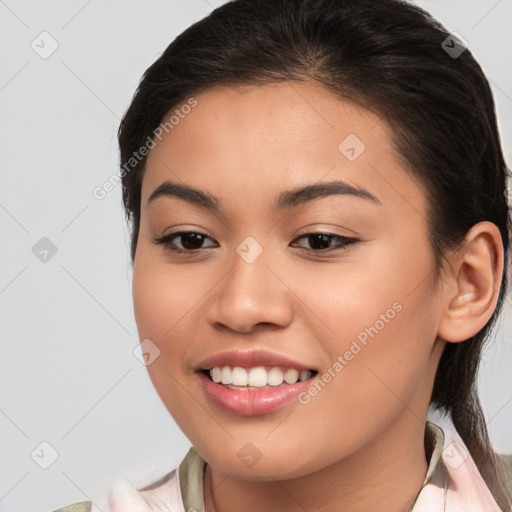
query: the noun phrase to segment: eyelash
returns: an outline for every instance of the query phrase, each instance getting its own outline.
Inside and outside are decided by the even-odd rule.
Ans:
[[[305,233],[294,240],[295,241],[311,236],[320,235],[326,236],[332,239],[337,239],[341,242],[336,246],[325,249],[316,250],[302,247],[302,249],[318,254],[319,253],[325,253],[344,249],[350,246],[357,244],[360,240],[356,238],[347,237],[330,233],[322,232],[313,232],[309,233]],[[193,254],[208,248],[184,249],[176,248],[171,244],[174,239],[184,235],[191,234],[199,235],[206,238],[210,238],[206,234],[195,231],[177,231],[179,232],[170,233],[162,237],[153,239],[153,242],[158,245],[163,245],[165,249],[178,253],[184,253]]]

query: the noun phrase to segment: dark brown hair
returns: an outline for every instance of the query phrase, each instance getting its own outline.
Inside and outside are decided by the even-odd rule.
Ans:
[[[444,251],[458,247],[468,230],[479,221],[491,221],[501,232],[508,268],[509,210],[505,194],[508,171],[502,154],[492,95],[483,72],[468,48],[457,56],[447,51],[456,44],[446,29],[419,7],[397,0],[235,0],[222,6],[178,36],[146,71],[119,128],[120,153],[122,166],[149,140],[154,139],[154,132],[169,111],[196,95],[216,85],[257,85],[271,82],[313,80],[340,97],[354,102],[378,114],[391,126],[396,148],[410,171],[424,186],[429,202],[429,236],[438,271],[442,268]],[[490,444],[476,388],[477,372],[482,348],[503,305],[507,277],[504,271],[497,308],[488,324],[476,335],[462,343],[447,343],[436,375],[431,402],[436,408],[448,413],[474,459],[484,479],[501,507],[508,508],[510,501],[498,468],[498,462]],[[131,257],[135,259],[140,219],[141,186],[146,158],[141,158],[129,172],[122,172],[123,201],[132,230]]]

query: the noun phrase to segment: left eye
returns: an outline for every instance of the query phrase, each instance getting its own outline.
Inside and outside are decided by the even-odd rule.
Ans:
[[[304,248],[315,251],[316,252],[333,250],[345,248],[358,242],[358,239],[327,233],[308,233],[297,238],[296,240],[306,239],[312,248]],[[329,242],[334,240],[339,242],[333,246]]]

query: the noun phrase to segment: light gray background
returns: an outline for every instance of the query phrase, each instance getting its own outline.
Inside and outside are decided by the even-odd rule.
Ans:
[[[129,1],[69,0],[65,2],[0,0],[0,41],[3,49],[0,72],[0,129],[1,145],[0,228],[2,235],[0,258],[1,356],[0,361],[0,512],[48,511],[70,502],[98,498],[117,475],[130,475],[136,483],[177,466],[190,444],[178,429],[151,386],[146,370],[133,353],[139,341],[132,313],[128,234],[121,207],[119,186],[100,202],[91,193],[117,170],[116,129],[143,72],[176,35],[222,3],[211,0]],[[492,82],[504,148],[510,167],[512,145],[512,0],[425,0],[417,3],[436,15],[449,29],[462,34]],[[512,387],[511,307],[510,299],[494,343],[486,351],[479,382],[491,436],[498,451],[512,452]],[[44,264],[31,250],[42,237],[48,237],[59,251]],[[38,35],[46,30],[60,46],[45,60],[30,47],[33,40],[48,51],[52,40]],[[37,465],[51,462],[52,449],[39,443],[48,442],[59,456],[47,470]]]

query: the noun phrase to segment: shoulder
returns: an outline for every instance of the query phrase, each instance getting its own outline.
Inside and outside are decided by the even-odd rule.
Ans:
[[[512,454],[496,454],[501,464],[501,470],[504,476],[507,487],[508,492],[512,495]]]
[[[497,455],[501,462],[503,470],[505,471],[505,474],[510,475],[512,478],[512,454],[497,454]]]
[[[491,491],[481,477],[475,462],[453,425],[445,424],[437,425],[430,422],[427,426],[430,431],[434,433],[434,448],[429,467],[430,479],[420,492],[411,510],[415,512],[430,512],[434,510],[473,510],[498,512],[500,509]],[[512,469],[512,456],[499,456],[504,473],[509,476]]]
[[[86,502],[82,502],[71,504],[62,508],[60,508],[52,512],[91,512],[92,504],[92,502],[88,501],[84,501]]]
[[[95,506],[94,510],[100,510],[104,512],[126,512],[130,511],[145,512],[161,511],[170,512],[182,512],[183,509],[177,471],[173,470],[162,478],[142,488],[135,487],[127,478],[121,477],[112,482],[108,490],[99,502],[94,502]],[[85,501],[67,505],[52,512],[93,512],[93,501]]]
[[[200,457],[195,448],[191,447],[179,466],[166,474],[162,477],[143,486],[135,486],[126,478],[119,478],[113,482],[102,502],[95,503],[102,512],[129,512],[133,511],[142,512],[182,512],[193,509],[199,512],[204,512],[203,489],[203,480],[205,461]],[[52,512],[93,512],[93,502],[87,501],[76,503],[70,504]]]

